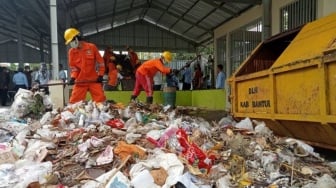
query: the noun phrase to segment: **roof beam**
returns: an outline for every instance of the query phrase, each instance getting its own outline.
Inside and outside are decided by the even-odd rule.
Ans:
[[[129,17],[131,11],[129,11],[128,10],[127,15],[125,20],[126,24]],[[130,2],[130,9],[133,9],[134,1],[135,0],[132,0],[131,4]]]
[[[216,7],[221,10],[232,16],[234,16],[238,14],[230,9],[223,7],[222,6],[224,2],[220,2],[220,3],[219,5],[213,2],[215,1],[212,0],[201,0],[204,2],[214,7]]]
[[[145,19],[144,19],[146,22],[159,28],[162,30],[166,31],[175,35],[178,37],[180,37],[180,39],[182,39],[189,42],[190,43],[195,44],[197,43],[193,40],[185,36],[184,36],[181,34],[171,30],[170,31],[165,28],[164,27],[157,24],[154,24],[150,22]]]
[[[31,2],[27,3],[28,7],[21,5],[23,4],[16,1],[14,1],[12,5],[13,6],[14,6],[18,9],[24,14],[23,17],[29,24],[29,25],[33,26],[34,29],[33,30],[38,32],[38,35],[42,34],[41,33],[45,35],[50,35],[50,31],[45,28],[46,27],[42,28],[41,26],[38,26],[36,21],[34,23],[34,20],[39,20],[37,21],[42,20],[42,23],[40,22],[41,25],[49,25],[49,21],[45,19],[44,19],[45,17],[43,16],[36,16],[40,13],[38,12],[37,12],[35,7],[31,6]],[[31,10],[36,10],[32,12]],[[40,17],[44,17],[42,18]],[[47,18],[49,18],[48,16]]]
[[[98,11],[97,4],[97,0],[94,0],[93,4],[94,8],[94,13],[96,20],[98,17]],[[99,22],[95,22],[96,31],[99,32],[98,23]]]
[[[8,36],[14,39],[17,39],[16,31],[15,29],[11,29],[11,28],[15,28],[16,27],[8,26],[9,25],[5,26],[4,25],[8,24],[6,23],[2,23],[3,28],[6,28],[6,30],[0,29],[0,33],[6,36]],[[28,43],[26,39],[28,39],[32,41],[36,41],[36,43],[39,43],[39,37],[38,40],[34,37],[33,37],[30,35],[28,35],[24,33],[22,33],[23,38],[23,42],[24,41]],[[0,25],[1,23],[3,21],[0,21]],[[5,22],[7,22],[6,20]]]
[[[98,16],[97,20],[98,19],[104,19],[109,18],[114,15],[123,14],[128,12],[130,10],[126,9],[124,10],[115,12],[109,13],[111,14],[106,14],[103,16]],[[97,19],[95,18],[92,18],[88,19],[82,22],[76,24],[77,27],[81,27],[87,24],[95,21]],[[141,9],[146,7],[146,5],[144,4],[142,5],[141,5],[133,7],[133,10],[137,9]]]
[[[216,6],[211,10],[197,22],[193,25],[192,25],[186,30],[181,34],[183,34],[187,33],[187,32],[195,26],[196,26],[200,23],[206,18],[212,14],[215,10],[219,9],[219,7],[224,3],[219,4],[221,5]],[[211,32],[209,29],[206,33]]]
[[[9,14],[7,15],[11,15],[13,16],[8,17],[4,17],[4,15],[1,19],[9,23],[12,23],[14,19],[15,21],[16,19],[16,15],[13,15],[11,14],[14,12],[16,12],[16,8],[15,5],[12,4],[10,5],[11,7],[6,6],[4,10]],[[22,26],[23,27],[34,32],[35,34],[39,35],[39,31],[35,30],[39,27],[36,27],[34,23],[29,19],[28,20],[28,16],[25,16],[25,18],[29,24],[27,25],[23,23]]]
[[[113,10],[111,22],[111,28],[115,27],[114,26],[115,12],[116,12],[117,0],[115,0],[113,6]]]
[[[69,10],[72,9],[73,9],[78,6],[84,3],[87,3],[93,1],[91,0],[79,0],[77,1],[71,1],[71,2],[67,4],[67,6]]]
[[[158,7],[160,6],[153,5],[153,8],[157,9],[161,11],[165,11],[167,10],[167,12],[169,15],[173,15],[171,16],[178,18],[176,19],[180,18],[180,15],[176,14],[172,12],[170,12],[170,11],[164,8]],[[186,18],[182,18],[179,20],[182,20],[192,25],[196,24],[195,23],[191,21],[184,19]],[[198,25],[197,27],[198,27],[206,31],[209,29],[202,26]]]
[[[159,17],[156,21],[156,23],[158,23],[166,12],[167,12],[175,1],[176,0],[172,0],[165,11],[162,11],[161,15]]]
[[[215,1],[220,2],[231,3],[235,3],[250,4],[261,4],[262,2],[262,0],[212,0]]]
[[[169,30],[173,28],[181,19],[183,19],[186,14],[192,9],[194,8],[192,7],[195,7],[200,0],[197,0],[192,6],[188,8],[188,10],[183,13],[169,28]],[[195,23],[191,24],[194,25],[194,24]]]
[[[140,17],[140,19],[143,19],[146,15],[149,9],[151,8],[152,0],[147,0],[147,4],[146,2],[147,6],[147,8],[144,8],[144,10]]]

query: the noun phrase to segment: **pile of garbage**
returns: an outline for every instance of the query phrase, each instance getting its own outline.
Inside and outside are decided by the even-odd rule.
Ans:
[[[327,161],[314,151],[313,147],[299,140],[275,136],[264,122],[260,122],[247,118],[239,122],[234,121],[230,116],[223,117],[218,121],[209,122],[203,118],[191,116],[192,112],[198,109],[191,107],[179,107],[173,108],[156,104],[148,106],[139,102],[132,102],[126,106],[112,101],[101,104],[97,104],[91,101],[69,105],[61,109],[53,109],[49,96],[21,89],[16,96],[11,110],[0,113],[0,187],[82,187],[86,188],[103,187],[167,188],[172,187],[184,188],[239,187],[336,187],[336,163]]]

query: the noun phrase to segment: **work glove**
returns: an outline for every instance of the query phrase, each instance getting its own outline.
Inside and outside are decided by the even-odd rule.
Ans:
[[[103,81],[103,76],[98,76],[97,81],[98,83],[102,83]]]
[[[70,85],[74,85],[75,83],[75,78],[71,78],[68,83]]]

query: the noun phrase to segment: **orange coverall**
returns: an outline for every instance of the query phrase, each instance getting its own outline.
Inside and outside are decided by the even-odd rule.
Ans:
[[[104,59],[106,69],[107,67],[108,73],[108,85],[116,87],[118,82],[117,76],[118,74],[118,70],[116,68],[115,60],[110,59],[116,56],[111,52],[109,50],[105,50],[103,57]]]
[[[133,96],[137,96],[141,93],[141,88],[143,88],[146,93],[147,98],[148,97],[152,97],[153,95],[153,78],[157,71],[159,71],[163,73],[164,74],[168,74],[172,71],[169,67],[165,67],[161,59],[153,59],[145,62],[139,66],[136,72],[136,77],[135,86],[133,92]]]
[[[85,99],[87,91],[89,91],[94,102],[104,102],[106,99],[101,83],[96,82],[98,76],[103,76],[105,71],[104,61],[99,52],[97,48],[94,44],[82,41],[80,41],[80,48],[71,48],[68,53],[68,57],[71,74],[71,78],[75,78],[76,82],[73,88],[71,96],[69,102],[71,103],[75,103]],[[96,63],[98,63],[98,73],[96,70]],[[79,83],[83,81],[85,83]]]

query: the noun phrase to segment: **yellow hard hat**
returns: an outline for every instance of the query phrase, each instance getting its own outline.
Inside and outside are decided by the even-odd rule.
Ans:
[[[79,35],[80,33],[77,29],[73,28],[69,28],[65,31],[64,36],[66,46],[67,45],[73,40],[75,36]]]
[[[171,62],[172,58],[172,56],[171,52],[167,51],[164,51],[162,55],[165,60],[165,61],[170,62]]]

